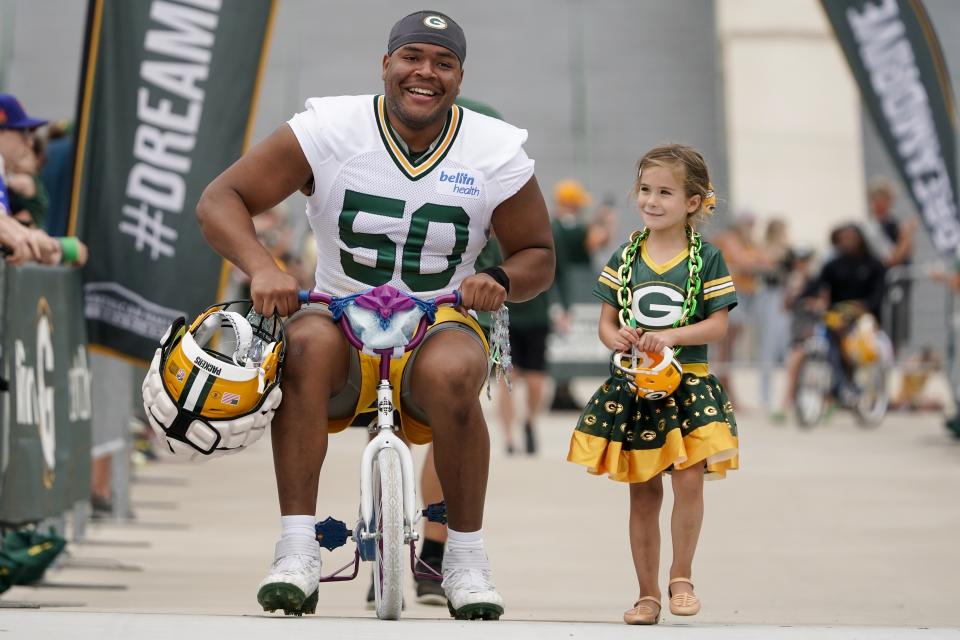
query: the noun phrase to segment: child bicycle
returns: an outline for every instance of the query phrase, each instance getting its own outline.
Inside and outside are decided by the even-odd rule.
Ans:
[[[438,570],[423,563],[416,555],[415,544],[419,537],[414,528],[423,516],[431,521],[446,523],[444,503],[429,506],[422,511],[417,509],[416,488],[413,460],[409,448],[397,434],[400,426],[394,420],[393,387],[389,379],[391,359],[417,348],[425,337],[439,305],[457,306],[461,301],[458,290],[427,301],[405,294],[387,285],[363,293],[339,298],[327,294],[303,291],[299,295],[301,303],[318,302],[328,306],[336,323],[350,344],[359,351],[379,356],[380,379],[377,388],[377,419],[369,431],[376,436],[366,445],[361,458],[359,519],[352,530],[342,521],[329,517],[315,525],[317,539],[321,547],[331,551],[353,540],[356,546],[353,560],[331,574],[320,578],[320,583],[352,580],[359,574],[361,561],[372,562],[376,614],[379,619],[395,620],[400,618],[403,603],[402,590],[404,546],[408,546],[411,569],[415,577],[439,581],[442,577]],[[319,596],[316,592],[298,611],[284,611],[289,614],[313,613]]]

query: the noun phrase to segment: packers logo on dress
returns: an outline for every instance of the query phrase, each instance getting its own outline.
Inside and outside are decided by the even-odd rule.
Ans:
[[[596,424],[597,420],[596,416],[592,414],[587,414],[583,419],[584,424],[588,426],[592,426]]]
[[[252,326],[241,313],[227,310],[231,305],[245,304],[248,312],[253,306],[248,300],[218,304],[208,308],[188,326],[182,317],[176,320],[161,340],[142,386],[144,408],[151,426],[166,442],[171,453],[182,454],[191,459],[237,452],[259,439],[269,424],[281,399],[279,384],[285,346],[282,325],[279,319],[264,319],[256,326]]]
[[[653,441],[657,437],[655,431],[645,430],[640,434],[640,438],[644,441]]]
[[[718,411],[716,407],[710,406],[708,406],[704,408],[704,414],[710,417],[714,417],[714,416],[718,415]]]
[[[623,405],[614,401],[608,401],[604,404],[605,410],[609,413],[618,414],[623,411]]]

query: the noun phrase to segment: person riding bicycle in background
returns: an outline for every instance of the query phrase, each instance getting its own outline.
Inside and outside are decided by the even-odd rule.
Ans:
[[[884,281],[885,267],[871,252],[860,228],[855,224],[844,224],[831,231],[830,242],[837,254],[824,264],[817,281],[817,288],[828,309],[824,319],[828,332],[830,347],[829,358],[837,373],[838,387],[834,390],[840,400],[852,384],[851,373],[856,363],[842,347],[842,342],[863,314],[869,314],[874,324],[879,317],[884,291]]]
[[[462,83],[466,44],[461,26],[440,12],[420,11],[403,17],[392,27],[382,61],[383,95],[310,98],[305,108],[248,152],[207,187],[196,209],[204,235],[213,248],[248,274],[254,307],[261,314],[295,315],[285,325],[287,348],[282,388],[284,399],[271,428],[282,528],[271,569],[259,588],[258,599],[263,608],[311,612],[320,574],[319,549],[313,533],[320,469],[326,454],[328,434],[346,427],[356,412],[360,394],[376,383],[376,367],[364,366],[325,311],[308,308],[298,313],[297,280],[281,271],[256,237],[250,217],[266,210],[300,189],[308,195],[306,212],[317,243],[316,289],[339,297],[385,284],[428,299],[459,288],[463,311],[443,307],[423,344],[391,366],[391,379],[399,390],[402,428],[408,440],[419,445],[433,441],[435,461],[447,508],[449,532],[442,570],[444,591],[453,612],[503,613],[503,602],[493,583],[483,540],[482,524],[489,459],[489,438],[478,395],[487,373],[487,352],[480,328],[468,311],[495,311],[507,300],[523,302],[548,288],[554,273],[554,250],[547,208],[525,151],[526,131],[453,104]],[[474,262],[494,229],[505,260],[500,265],[476,274]]]

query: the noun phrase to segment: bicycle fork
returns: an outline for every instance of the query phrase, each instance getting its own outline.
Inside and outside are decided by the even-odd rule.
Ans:
[[[321,577],[321,582],[351,580],[358,574],[360,561],[373,561],[379,536],[376,524],[376,508],[374,504],[373,465],[382,450],[390,448],[397,452],[401,468],[404,520],[404,544],[410,545],[411,567],[416,576],[436,580],[440,579],[439,573],[426,565],[427,571],[420,571],[414,543],[419,537],[414,528],[422,516],[433,522],[446,523],[445,503],[430,505],[421,512],[416,509],[416,497],[413,459],[409,447],[395,434],[396,427],[393,420],[394,408],[392,397],[392,389],[387,380],[381,380],[377,388],[377,423],[369,432],[377,434],[365,447],[362,455],[360,481],[361,494],[359,519],[353,530],[348,529],[344,522],[329,517],[315,525],[318,540],[321,546],[331,551],[343,545],[352,538],[356,544],[355,559],[328,576]],[[340,576],[343,572],[352,568],[352,575]]]
[[[412,456],[408,447],[395,433],[396,427],[393,420],[394,408],[392,397],[392,388],[387,380],[381,380],[377,388],[377,424],[375,428],[377,435],[364,449],[361,465],[361,493],[360,516],[362,525],[361,538],[365,540],[376,536],[373,497],[373,464],[380,451],[387,448],[393,448],[398,454],[401,466],[404,516],[404,541],[408,543],[419,539],[412,526],[419,520],[416,508],[415,477]]]

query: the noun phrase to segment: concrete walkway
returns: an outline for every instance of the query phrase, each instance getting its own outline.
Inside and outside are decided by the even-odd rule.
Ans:
[[[960,638],[960,443],[949,438],[938,415],[892,415],[878,430],[861,430],[845,414],[810,432],[773,424],[757,413],[741,413],[742,470],[706,488],[707,513],[694,573],[704,609],[695,619],[679,619],[668,614],[656,632],[660,638],[887,638]],[[200,465],[168,460],[139,469],[133,491],[136,522],[93,525],[86,544],[72,546],[65,567],[47,573],[48,587],[10,589],[0,603],[42,604],[41,609],[0,612],[0,629],[28,638],[163,638],[259,637],[292,626],[327,637],[381,637],[388,624],[390,637],[428,638],[455,635],[464,640],[490,632],[487,625],[450,622],[444,609],[414,604],[411,580],[402,623],[380,623],[362,606],[369,579],[322,586],[318,615],[296,620],[260,616],[254,590],[270,562],[279,527],[269,442],[266,437],[248,452]],[[541,451],[535,458],[505,456],[496,423],[484,535],[507,611],[496,632],[507,637],[572,637],[617,638],[636,631],[618,622],[638,594],[627,539],[627,489],[623,485],[592,476],[563,460],[575,414],[547,415],[540,425]],[[366,435],[358,429],[334,437],[322,479],[318,515],[332,514],[352,525],[357,508],[357,466]],[[341,549],[324,569],[348,562],[349,555]],[[662,567],[665,586],[670,544],[666,537]],[[662,529],[668,533],[669,490]]]

